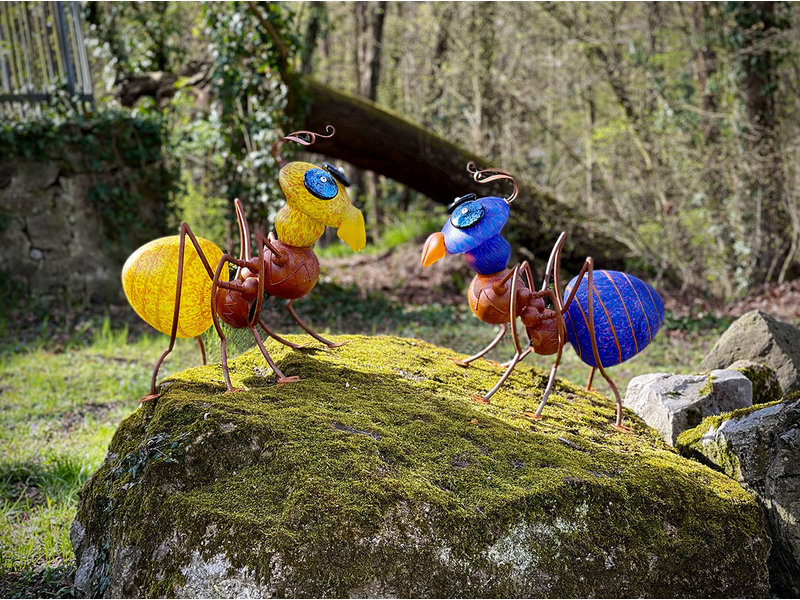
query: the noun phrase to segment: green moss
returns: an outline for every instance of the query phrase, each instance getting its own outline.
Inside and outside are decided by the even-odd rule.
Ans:
[[[718,429],[723,423],[732,419],[741,418],[754,412],[789,400],[792,394],[790,394],[780,400],[755,405],[716,415],[704,418],[701,424],[694,428],[682,432],[677,438],[675,446],[676,450],[682,453],[689,452],[691,447],[698,443],[704,435],[713,429]]]
[[[723,440],[707,440],[703,441],[703,437],[711,431],[719,429],[725,423],[734,419],[739,419],[765,408],[779,404],[793,401],[800,397],[800,392],[793,392],[776,401],[762,403],[713,416],[707,417],[697,427],[684,431],[677,438],[675,448],[684,456],[698,461],[722,472],[733,479],[739,480],[741,476],[740,464],[736,454],[732,451],[728,442]]]
[[[737,481],[741,478],[741,472],[739,460],[727,440],[709,440],[702,443],[702,450],[697,446],[702,436],[696,439],[692,437],[689,444],[685,440],[681,441],[679,436],[676,447],[682,455],[691,458],[718,470]]]
[[[753,405],[761,405],[780,400],[783,394],[780,383],[777,377],[775,370],[766,365],[760,364],[751,364],[734,369],[741,373],[751,381],[753,388]]]
[[[458,354],[420,341],[383,337],[347,336],[351,344],[332,350],[306,349],[294,352],[272,343],[267,347],[283,371],[302,380],[281,387],[256,349],[231,362],[232,385],[246,390],[225,395],[220,365],[193,368],[170,378],[159,401],[147,403],[122,423],[110,446],[107,459],[83,491],[77,517],[92,544],[109,548],[101,563],[130,548],[145,549],[129,587],[133,595],[175,595],[187,580],[182,571],[196,548],[204,561],[222,552],[235,570],[246,566],[256,579],[272,584],[274,594],[308,596],[391,593],[407,596],[630,595],[698,595],[698,584],[709,594],[765,594],[767,539],[756,504],[735,482],[675,453],[637,417],[625,411],[632,434],[620,433],[610,426],[615,411],[611,400],[559,380],[540,422],[526,418],[525,411],[535,409],[547,377],[522,364],[487,406],[469,399],[487,390],[500,375],[500,368],[482,360],[466,370],[448,360]],[[175,537],[169,553],[158,555],[158,547]],[[529,557],[509,556],[529,547]]]
[[[707,396],[711,394],[713,390],[714,379],[711,374],[707,374],[707,381],[704,387],[699,391],[699,395],[701,398]]]

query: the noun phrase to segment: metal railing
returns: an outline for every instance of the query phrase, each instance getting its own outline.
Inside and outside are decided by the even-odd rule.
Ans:
[[[82,28],[82,21],[78,2],[0,2],[0,107],[2,113],[24,114],[26,110],[51,101],[56,97],[65,95],[72,101],[83,103],[93,103],[92,82]]]

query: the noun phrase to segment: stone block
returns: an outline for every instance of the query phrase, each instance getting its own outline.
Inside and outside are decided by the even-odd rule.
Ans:
[[[663,373],[648,374],[633,378],[628,386],[623,404],[634,411],[649,425],[658,431],[667,443],[673,444],[680,433],[698,425],[704,417],[752,405],[752,383],[738,371],[714,370],[709,373],[690,375],[678,375]]]

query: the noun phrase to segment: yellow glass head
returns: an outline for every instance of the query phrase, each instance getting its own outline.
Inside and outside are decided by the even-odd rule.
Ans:
[[[279,183],[286,197],[287,206],[301,213],[312,220],[324,225],[338,228],[338,236],[357,252],[364,248],[366,239],[362,212],[353,206],[344,185],[327,169],[310,163],[302,162],[292,162],[285,165],[279,173]]]

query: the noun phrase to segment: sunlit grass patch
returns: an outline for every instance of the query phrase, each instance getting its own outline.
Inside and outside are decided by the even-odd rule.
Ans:
[[[71,344],[63,351],[50,351],[45,343],[31,345],[28,351],[5,354],[0,359],[0,553],[0,595],[67,595],[71,592],[64,582],[69,579],[73,556],[68,533],[74,515],[79,488],[103,460],[109,441],[119,422],[138,407],[138,399],[149,387],[153,364],[168,342],[164,336],[148,335],[129,343],[127,328],[113,329],[107,321],[91,332],[85,345]],[[162,370],[162,376],[200,362],[196,344],[191,340],[180,340]]]

